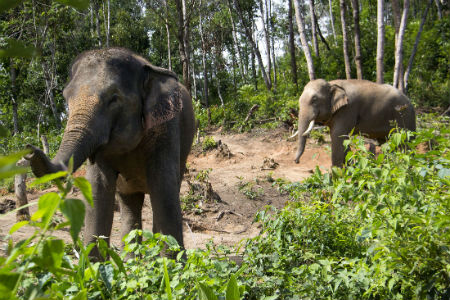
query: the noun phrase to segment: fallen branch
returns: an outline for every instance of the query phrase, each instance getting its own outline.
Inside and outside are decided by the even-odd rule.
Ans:
[[[256,110],[258,110],[260,106],[257,104],[256,104],[252,106],[247,115],[244,121],[240,127],[239,130],[239,132],[242,132],[243,127],[247,124],[248,121]]]

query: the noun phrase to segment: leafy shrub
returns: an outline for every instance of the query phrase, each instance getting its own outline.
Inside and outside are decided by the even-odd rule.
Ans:
[[[202,146],[202,150],[204,151],[208,151],[217,148],[217,143],[212,136],[207,136],[203,139]]]

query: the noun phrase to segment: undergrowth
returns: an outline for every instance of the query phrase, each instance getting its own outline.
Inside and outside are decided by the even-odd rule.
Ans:
[[[256,219],[261,225],[261,234],[243,242],[234,250],[208,244],[206,250],[181,250],[173,238],[140,230],[131,232],[125,239],[125,250],[119,255],[100,238],[97,244],[106,261],[93,263],[87,255],[94,245],[84,246],[79,237],[84,215],[84,201],[68,198],[68,192],[74,184],[82,191],[86,201],[91,202],[90,186],[84,179],[74,178],[64,172],[38,179],[35,185],[53,179],[60,192],[44,194],[38,201],[38,208],[29,221],[20,222],[11,227],[11,234],[23,226],[32,226],[35,230],[33,236],[15,243],[10,239],[6,257],[0,257],[0,299],[158,299],[448,299],[450,295],[450,152],[448,118],[434,118],[432,126],[423,126],[419,133],[394,131],[377,156],[367,151],[361,138],[352,136],[347,145],[352,150],[347,155],[345,168],[326,173],[317,168],[313,175],[301,183],[291,183],[278,179],[273,183],[281,193],[288,193],[293,200],[282,210],[269,207],[258,213]],[[0,159],[0,179],[24,171],[14,167],[14,162],[24,153]],[[66,227],[72,235],[72,242],[66,242],[53,236],[54,231]],[[238,267],[228,256],[242,254],[243,264]],[[57,210],[66,217],[62,223],[51,222]],[[180,251],[175,259],[161,257],[161,252]]]

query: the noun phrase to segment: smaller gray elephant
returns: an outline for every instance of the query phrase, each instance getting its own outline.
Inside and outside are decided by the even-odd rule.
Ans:
[[[364,80],[336,80],[328,82],[322,79],[318,79],[309,82],[305,87],[299,101],[299,115],[298,130],[292,137],[299,135],[299,146],[295,160],[297,164],[304,151],[307,137],[316,122],[322,123],[330,128],[332,151],[332,165],[340,167],[344,164],[346,152],[343,142],[353,128],[355,133],[361,133],[381,143],[385,142],[390,131],[395,125],[412,131],[416,131],[416,121],[414,108],[407,97],[403,93],[388,84],[379,84]]]

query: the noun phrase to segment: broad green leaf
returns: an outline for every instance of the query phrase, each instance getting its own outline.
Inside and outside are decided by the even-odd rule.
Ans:
[[[218,298],[215,294],[213,290],[208,286],[202,283],[198,283],[198,296],[199,300],[218,300]]]
[[[28,46],[22,42],[17,40],[12,39],[8,39],[5,47],[0,48],[0,58],[13,57],[18,57],[29,58],[33,57],[36,53],[36,49],[34,47]],[[2,0],[0,6],[0,12],[2,11],[3,1],[5,1],[5,0]],[[13,2],[14,1],[8,0],[6,0],[7,2],[9,1]]]
[[[16,285],[19,278],[19,273],[11,272],[0,271],[0,300],[8,300],[14,298],[15,295],[11,295]]]
[[[123,261],[120,257],[115,251],[110,248],[108,248],[108,253],[112,259],[119,269],[119,271],[123,273],[126,277],[127,276]]]
[[[89,4],[89,0],[55,0],[58,2],[62,4],[70,6],[79,10],[84,10],[88,8]]]
[[[10,229],[9,233],[10,235],[12,234],[24,226],[30,223],[28,222],[30,221],[22,221],[15,223]]]
[[[41,218],[42,218],[42,222],[45,224],[49,221],[59,204],[60,200],[61,200],[59,195],[55,193],[48,193],[41,196],[38,202],[38,210],[31,216],[31,220],[33,221],[37,221]]]
[[[38,249],[38,254],[34,257],[33,261],[38,265],[45,269],[45,268],[49,268],[50,270],[54,270],[60,267],[62,263],[62,259],[64,254],[64,242],[59,239],[48,239],[43,242]]]
[[[12,175],[26,173],[28,169],[28,168],[16,166],[17,161],[18,161],[25,155],[29,153],[29,151],[28,150],[24,150],[7,156],[0,156],[0,179],[8,178],[14,176]]]
[[[450,176],[450,169],[445,168],[441,168],[438,172],[438,177],[442,179],[448,176]]]
[[[87,300],[87,294],[86,290],[82,290],[75,295],[70,298],[70,300]]]
[[[239,300],[240,298],[239,287],[238,289],[237,281],[235,275],[232,275],[227,285],[226,292],[226,300]]]
[[[101,279],[103,280],[108,291],[111,292],[112,290],[112,284],[114,272],[114,270],[111,264],[100,264],[99,267],[98,271]]]
[[[30,188],[50,181],[59,178],[64,177],[68,175],[68,172],[66,171],[61,171],[54,173],[45,175],[37,179],[31,183],[29,185]]]
[[[74,180],[74,185],[79,188],[86,200],[91,206],[92,208],[94,204],[93,203],[92,188],[89,182],[89,181],[82,177],[76,177]]]
[[[4,126],[0,125],[0,137],[6,137],[8,135],[8,131],[7,130]]]
[[[74,242],[78,239],[78,236],[84,223],[85,211],[85,205],[82,200],[76,199],[65,199],[60,205],[61,212],[66,216],[70,223],[70,233]]]

